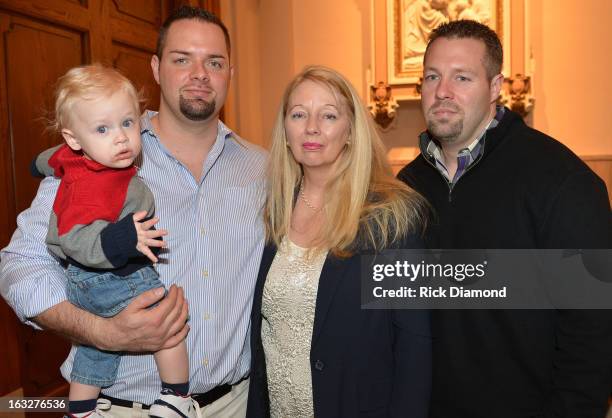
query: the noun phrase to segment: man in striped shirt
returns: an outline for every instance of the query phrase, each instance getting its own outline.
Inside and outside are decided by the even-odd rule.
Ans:
[[[18,228],[9,245],[1,253],[0,291],[21,320],[33,326],[56,331],[76,342],[107,350],[137,353],[122,357],[115,384],[103,390],[103,395],[112,401],[110,416],[148,416],[147,406],[158,396],[160,382],[152,356],[137,355],[173,346],[186,338],[190,361],[191,390],[205,417],[237,417],[245,415],[250,357],[248,338],[252,294],[263,246],[264,232],[260,212],[263,202],[265,151],[242,140],[218,119],[219,112],[224,103],[233,69],[230,63],[230,42],[227,29],[217,17],[200,9],[183,7],[168,18],[161,28],[157,51],[151,62],[154,76],[161,89],[160,112],[147,111],[141,118],[142,159],[138,173],[154,194],[160,227],[169,231],[166,250],[160,254],[156,268],[169,293],[154,309],[145,309],[162,298],[163,292],[150,291],[139,296],[116,317],[105,319],[76,308],[66,300],[64,269],[47,251],[44,242],[50,213],[59,182],[53,178],[43,180],[32,206],[18,216]],[[62,368],[63,375],[68,378],[73,356],[72,351]]]

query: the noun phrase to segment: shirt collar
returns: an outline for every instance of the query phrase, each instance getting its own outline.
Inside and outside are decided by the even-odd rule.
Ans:
[[[151,136],[159,140],[159,138],[154,129],[151,119],[159,113],[151,110],[145,110],[140,119],[141,125],[141,135],[147,133]],[[219,138],[225,139],[232,138],[238,145],[244,146],[240,138],[228,127],[221,121],[219,119],[218,123],[218,127],[217,140],[221,139]]]
[[[218,120],[218,126],[217,135],[213,144],[206,157],[200,178],[200,184],[202,183],[210,170],[223,153],[237,151],[242,148],[245,149],[249,147],[235,133],[222,122]],[[143,113],[141,120],[141,137],[143,140],[143,144],[148,142],[149,144],[157,147],[165,154],[169,157],[179,162],[164,145],[156,133],[151,120],[158,112],[148,110]]]

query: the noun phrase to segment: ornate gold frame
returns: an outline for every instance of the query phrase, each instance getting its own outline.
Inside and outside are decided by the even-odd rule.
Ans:
[[[402,0],[386,0],[386,19],[387,23],[386,27],[387,51],[387,72],[386,77],[380,77],[377,73],[376,81],[386,78],[388,84],[393,87],[394,95],[397,100],[414,100],[420,98],[418,87],[422,73],[422,66],[408,71],[402,71],[401,66],[401,45],[402,23],[400,9]],[[490,10],[496,13],[492,17],[495,23],[494,29],[498,34],[506,51],[510,52],[510,43],[509,10],[510,0],[489,0],[490,4]],[[510,64],[509,53],[504,63],[504,74],[508,76],[510,72]]]

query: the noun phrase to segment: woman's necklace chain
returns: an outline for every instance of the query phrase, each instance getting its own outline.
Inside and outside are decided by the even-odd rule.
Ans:
[[[299,194],[299,195],[301,199],[305,204],[308,208],[316,213],[321,211],[323,208],[323,206],[319,208],[316,208],[306,197],[303,190],[304,186],[304,182],[303,177],[300,185]]]

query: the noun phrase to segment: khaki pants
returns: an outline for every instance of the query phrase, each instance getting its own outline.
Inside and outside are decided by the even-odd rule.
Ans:
[[[246,414],[249,380],[247,379],[232,387],[231,391],[214,402],[200,409],[203,418],[244,418]],[[135,403],[133,407],[129,408],[112,405],[111,409],[105,413],[114,418],[148,418],[148,410],[142,409],[142,405]]]

